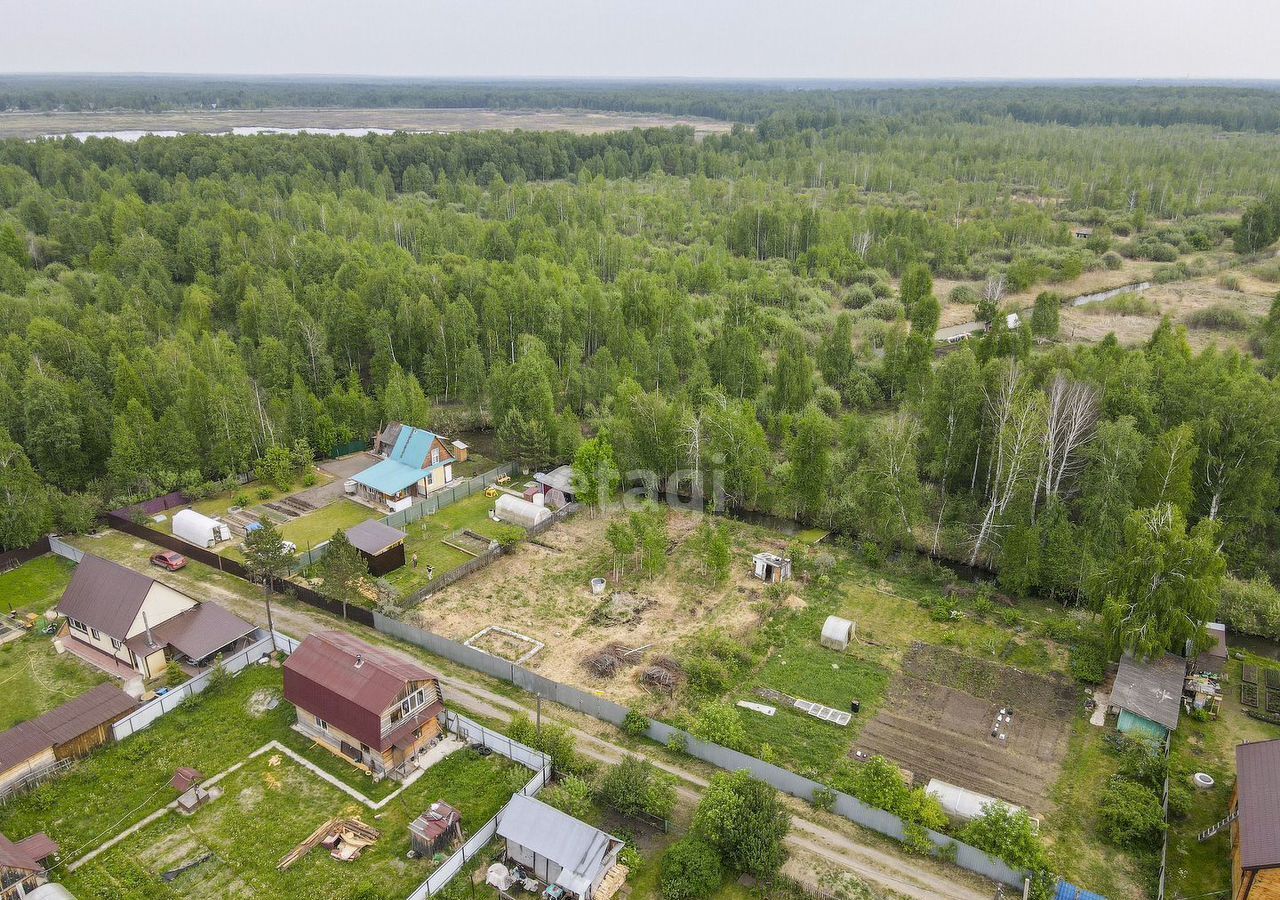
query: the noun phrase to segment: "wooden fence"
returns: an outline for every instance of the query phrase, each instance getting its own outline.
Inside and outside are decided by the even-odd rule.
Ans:
[[[17,548],[0,554],[0,574],[49,552],[49,536],[46,535],[26,547]]]

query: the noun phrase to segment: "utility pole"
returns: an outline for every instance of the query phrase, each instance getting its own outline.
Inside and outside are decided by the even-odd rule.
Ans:
[[[536,696],[536,737],[540,745],[541,712],[541,695],[539,692]]]

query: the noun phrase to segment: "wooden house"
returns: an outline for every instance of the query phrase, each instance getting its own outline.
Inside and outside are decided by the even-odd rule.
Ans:
[[[442,732],[443,698],[437,676],[417,663],[380,648],[376,648],[344,632],[328,631],[310,634],[289,657],[284,666],[284,696],[297,707],[297,729],[327,749],[376,774],[399,776],[407,772],[417,754],[435,744]]]
[[[1230,825],[1232,865],[1231,900],[1275,900],[1280,897],[1280,739],[1242,744],[1236,747],[1237,778],[1227,821]]]
[[[407,537],[406,533],[374,519],[370,519],[349,528],[345,532],[348,539],[366,561],[370,575],[378,577],[405,565],[406,560],[404,543]]]
[[[35,783],[55,769],[59,760],[82,757],[113,739],[112,724],[137,709],[137,701],[112,684],[102,684],[55,709],[0,734],[0,796],[22,786]]]
[[[48,860],[57,854],[60,847],[42,832],[15,843],[0,833],[0,900],[16,900],[26,896],[47,882]]]
[[[1117,729],[1123,733],[1144,735],[1162,742],[1177,728],[1181,708],[1186,666],[1184,658],[1171,654],[1145,662],[1127,653],[1122,656],[1108,706],[1118,714]]]
[[[414,499],[444,487],[453,481],[453,465],[455,461],[444,438],[431,432],[398,423],[394,423],[375,438],[374,453],[383,459],[353,477],[357,496],[366,501],[397,511],[410,505]]]

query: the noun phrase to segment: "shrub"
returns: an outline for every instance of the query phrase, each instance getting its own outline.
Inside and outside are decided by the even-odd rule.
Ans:
[[[233,503],[234,506],[242,508],[246,508],[253,505],[253,500],[249,493],[241,491],[234,496]]]
[[[979,298],[979,294],[972,286],[965,284],[958,284],[952,288],[948,294],[948,302],[954,304],[975,305]]]
[[[1243,290],[1241,281],[1239,275],[1235,273],[1223,273],[1218,277],[1217,282],[1218,286],[1230,291],[1239,292]]]
[[[181,667],[176,660],[170,660],[167,665],[165,671],[165,682],[167,686],[171,688],[176,687],[186,682],[188,678],[187,674]]]
[[[591,812],[591,789],[587,781],[575,775],[570,775],[541,792],[540,799],[559,810],[578,819],[590,818]]]
[[[849,290],[844,299],[844,305],[851,309],[861,309],[871,304],[876,299],[876,295],[872,288],[865,284],[855,284]]]
[[[632,737],[639,738],[646,735],[649,725],[649,719],[644,713],[633,707],[627,711],[621,727],[624,732]]]
[[[1240,309],[1224,304],[1215,304],[1208,307],[1194,311],[1187,315],[1184,320],[1189,327],[1197,329],[1228,331],[1246,331],[1251,325],[1251,318]]]
[[[1259,576],[1248,582],[1227,576],[1222,580],[1219,604],[1218,620],[1243,633],[1274,639],[1280,638],[1280,593],[1265,576]]]
[[[982,816],[966,824],[957,835],[961,841],[1000,858],[1014,867],[1032,872],[1032,899],[1047,900],[1056,880],[1050,869],[1047,853],[1030,817],[1024,810],[1013,812],[1006,807],[992,804],[985,807]]]
[[[834,790],[828,787],[822,786],[818,786],[813,789],[811,801],[814,807],[820,810],[830,812],[834,807],[836,798],[836,794]]]
[[[877,299],[862,310],[867,317],[890,322],[902,319],[905,314],[903,305],[897,301],[882,297]]]
[[[688,742],[687,737],[684,732],[676,731],[671,734],[666,743],[667,748],[673,752],[682,754],[687,752]]]
[[[312,487],[316,485],[319,480],[314,472],[307,472],[303,477],[301,482],[304,487]]]
[[[1098,817],[1098,831],[1103,838],[1115,846],[1124,848],[1143,847],[1152,848],[1159,843],[1165,827],[1163,811],[1160,798],[1151,788],[1125,778],[1117,777],[1112,779],[1100,798]]]
[[[710,895],[720,887],[723,877],[720,855],[714,847],[695,836],[688,836],[670,846],[662,858],[660,884],[663,900],[696,900]]]
[[[259,500],[265,501],[270,499],[274,496],[274,492],[271,487],[263,486],[257,490],[256,495]]]
[[[691,731],[696,738],[743,752],[748,744],[747,734],[736,708],[726,703],[714,702],[704,705],[694,721]]]
[[[1071,675],[1080,683],[1088,685],[1097,685],[1102,683],[1105,677],[1107,659],[1103,647],[1098,644],[1090,642],[1088,643],[1075,643],[1070,646],[1069,661]]]
[[[494,529],[494,538],[504,552],[508,551],[525,538],[526,534],[525,530],[517,526],[503,524]]]
[[[731,868],[761,878],[769,878],[780,869],[788,854],[784,845],[791,817],[777,790],[771,786],[751,778],[746,771],[733,773],[719,773],[714,775],[694,815],[693,829],[720,852],[722,861]]]
[[[676,805],[675,777],[659,770],[651,762],[628,754],[621,762],[607,770],[599,782],[598,795],[601,802],[626,815],[634,816],[645,814],[664,820],[670,817]]]
[[[1102,255],[1102,261],[1105,268],[1112,271],[1119,270],[1123,264],[1123,260],[1121,256],[1114,251],[1108,251]]]

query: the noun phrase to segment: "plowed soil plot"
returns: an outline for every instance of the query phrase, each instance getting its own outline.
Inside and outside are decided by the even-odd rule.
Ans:
[[[1078,689],[1064,677],[1043,677],[963,655],[942,648],[916,644],[903,662],[903,673],[894,678],[881,711],[864,729],[854,749],[882,755],[913,773],[916,785],[924,785],[933,777],[1042,813],[1048,810],[1048,790],[1055,781],[1068,744],[1072,719],[1078,700]],[[1012,720],[996,725],[1001,708],[1013,708]],[[1005,737],[992,736],[993,727]]]

